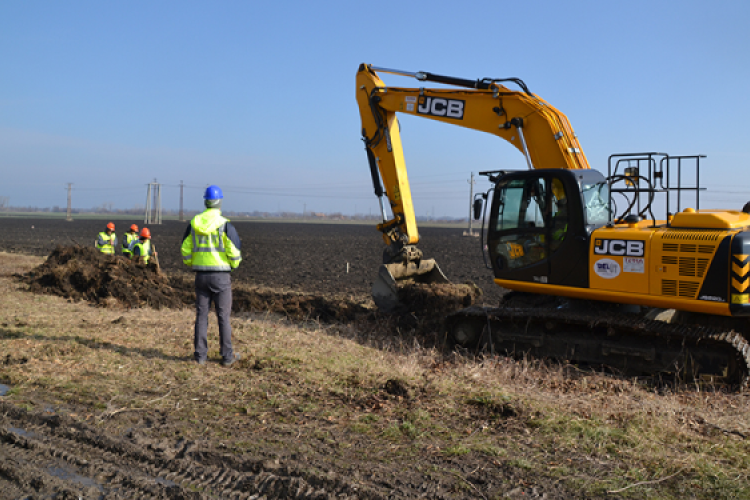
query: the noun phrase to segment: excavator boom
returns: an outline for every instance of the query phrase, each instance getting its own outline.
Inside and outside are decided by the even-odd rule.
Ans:
[[[362,134],[366,149],[375,193],[380,202],[383,221],[378,227],[385,241],[384,266],[380,269],[373,290],[373,298],[382,309],[393,309],[398,300],[395,295],[398,281],[448,282],[434,261],[425,259],[417,247],[419,236],[396,113],[405,113],[493,134],[507,141],[524,154],[529,169],[555,168],[588,169],[589,165],[566,116],[543,100],[532,94],[520,79],[486,79],[474,81],[424,72],[412,73],[373,67],[362,63],[357,74],[357,98],[362,124]],[[455,88],[409,88],[387,87],[379,77],[376,71],[414,77],[418,80],[450,85]],[[502,85],[501,81],[511,81],[522,87],[520,91],[511,90]],[[393,216],[389,219],[384,204],[384,196],[388,200]]]

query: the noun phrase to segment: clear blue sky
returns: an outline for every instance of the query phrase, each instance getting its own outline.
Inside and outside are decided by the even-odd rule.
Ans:
[[[110,203],[119,209],[145,205],[147,182],[163,182],[163,206],[177,209],[180,180],[185,182],[185,208],[200,209],[203,187],[216,183],[224,189],[226,210],[378,212],[363,147],[355,95],[355,76],[359,63],[468,78],[517,77],[569,117],[592,166],[605,171],[608,154],[632,151],[662,151],[674,154],[707,154],[702,175],[708,189],[701,207],[740,208],[750,197],[750,141],[747,137],[750,70],[750,1],[546,1],[472,3],[439,0],[430,2],[74,1],[6,1],[0,3],[0,192],[15,206],[66,206],[66,183],[73,182],[73,205],[82,209]],[[499,138],[407,116],[401,120],[405,154],[418,215],[462,216],[468,213],[468,182],[471,172],[496,168],[526,168],[521,154]],[[409,78],[382,75],[387,85],[412,87],[420,84]]]

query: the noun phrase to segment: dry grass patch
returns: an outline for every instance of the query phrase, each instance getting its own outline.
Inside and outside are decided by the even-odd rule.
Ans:
[[[11,276],[39,264],[41,259],[4,253],[0,258],[0,382],[13,388],[5,398],[34,410],[73,414],[112,433],[136,428],[155,439],[179,437],[205,441],[237,453],[261,457],[299,457],[327,464],[345,474],[410,460],[423,475],[461,484],[465,477],[452,470],[456,461],[504,470],[509,468],[532,477],[553,476],[574,490],[605,497],[610,491],[631,498],[750,498],[750,395],[727,394],[695,388],[666,393],[628,380],[581,372],[572,367],[501,358],[469,359],[421,347],[415,340],[394,337],[372,325],[332,326],[293,324],[281,318],[233,317],[234,342],[243,359],[229,370],[219,364],[217,325],[212,317],[209,330],[209,363],[202,367],[192,362],[193,310],[104,309],[55,297],[30,294]]]

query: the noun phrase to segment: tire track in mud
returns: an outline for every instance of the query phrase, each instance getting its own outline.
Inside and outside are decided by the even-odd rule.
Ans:
[[[118,499],[122,498],[163,499],[378,499],[391,497],[362,486],[351,484],[341,479],[322,476],[311,476],[283,466],[267,466],[262,462],[243,460],[233,456],[200,450],[195,442],[180,441],[167,445],[161,443],[139,444],[98,431],[87,425],[67,417],[58,415],[49,416],[27,412],[7,403],[0,402],[0,491],[9,498],[62,499]]]

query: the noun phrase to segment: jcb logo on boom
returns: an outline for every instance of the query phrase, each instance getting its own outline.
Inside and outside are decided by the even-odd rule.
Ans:
[[[643,257],[644,255],[645,242],[637,240],[617,240],[595,239],[594,253],[600,255],[624,256],[637,257]]]
[[[420,114],[444,117],[458,119],[463,119],[465,102],[464,100],[459,100],[431,97],[422,97],[416,111]]]

